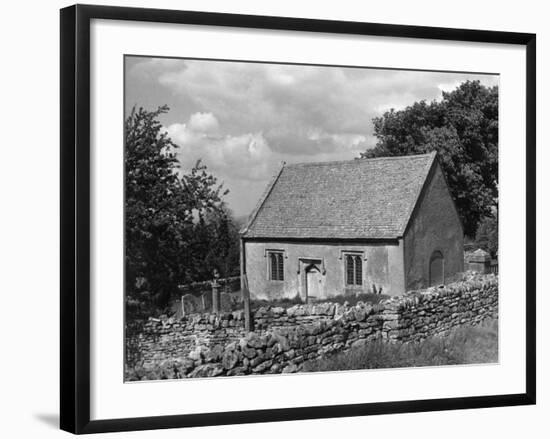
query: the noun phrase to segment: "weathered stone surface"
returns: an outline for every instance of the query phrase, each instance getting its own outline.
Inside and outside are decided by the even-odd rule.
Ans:
[[[365,320],[367,316],[367,314],[364,308],[360,308],[355,310],[355,319],[359,322],[361,322]]]
[[[233,351],[233,350],[237,349],[238,343],[234,341],[227,344],[224,349],[225,352],[229,351]]]
[[[245,375],[247,369],[244,367],[235,367],[227,372],[227,376],[232,376]]]
[[[200,366],[194,369],[188,376],[189,378],[208,377],[213,377],[221,375],[223,372],[223,368],[221,364],[215,363],[209,363]]]
[[[498,312],[498,279],[494,276],[474,277],[463,282],[423,291],[412,292],[403,297],[389,299],[375,306],[360,302],[353,306],[325,303],[296,305],[288,309],[264,307],[258,314],[262,316],[256,323],[254,332],[246,334],[241,313],[225,312],[218,315],[203,314],[187,315],[179,319],[150,319],[139,326],[127,328],[127,357],[129,361],[124,371],[127,380],[144,380],[190,378],[253,373],[291,373],[299,371],[305,361],[345,349],[361,347],[374,340],[383,340],[390,343],[422,340],[433,335],[443,335],[456,326],[463,324],[477,324],[489,317],[496,317]]]
[[[252,332],[247,335],[247,345],[253,348],[262,348],[266,346],[266,338],[255,333]]]
[[[293,363],[290,364],[286,366],[282,369],[282,373],[294,373],[298,371],[298,367]]]
[[[201,346],[197,346],[194,350],[189,353],[189,357],[191,360],[198,361],[202,359],[202,354],[206,349],[205,347]]]
[[[272,366],[273,362],[273,360],[269,359],[271,360],[267,360],[259,364],[255,367],[252,369],[253,373],[261,373],[268,369]]]
[[[250,366],[253,368],[269,358],[268,355],[264,354],[261,354],[257,356],[250,360]]]
[[[285,357],[289,359],[293,359],[294,358],[296,354],[294,349],[290,349],[289,351],[285,352]]]
[[[226,351],[223,355],[222,362],[223,367],[227,370],[234,368],[237,364],[240,358],[239,353],[233,350],[228,350],[230,351]]]
[[[223,346],[219,344],[218,344],[216,345],[215,345],[204,353],[204,358],[206,362],[218,362],[221,358],[223,354],[224,350]]]
[[[398,320],[390,320],[384,322],[383,329],[394,329],[398,328],[399,324]]]
[[[271,349],[271,354],[274,356],[276,356],[281,353],[283,352],[283,351],[280,344],[278,343],[274,344]]]
[[[365,339],[359,339],[351,343],[351,347],[354,348],[361,348],[363,347],[367,344],[367,340]]]
[[[242,351],[245,356],[250,359],[255,357],[257,354],[256,350],[247,346],[243,347],[242,346]]]
[[[306,325],[304,329],[305,329],[306,334],[311,335],[316,335],[320,333],[322,329],[322,322],[320,322],[322,321],[316,322]]]
[[[280,346],[283,352],[284,351],[288,351],[290,347],[289,343],[288,338],[281,334],[277,331],[273,331],[271,334],[271,338],[277,342]]]
[[[192,359],[188,358],[180,358],[182,359],[177,359],[175,363],[177,367],[182,374],[186,374],[187,373],[194,368],[194,362]]]

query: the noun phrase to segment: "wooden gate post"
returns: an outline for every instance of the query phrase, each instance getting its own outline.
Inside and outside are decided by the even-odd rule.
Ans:
[[[220,296],[218,279],[219,275],[217,271],[218,270],[214,270],[214,278],[212,282],[212,312],[217,314],[220,310]]]
[[[218,283],[215,279],[212,283],[212,312],[217,314],[218,312],[219,314],[219,285]]]
[[[250,302],[250,294],[248,286],[247,274],[243,274],[243,288],[242,292],[243,296],[244,308],[245,330],[248,332],[253,331],[254,327],[253,320],[251,313]]]

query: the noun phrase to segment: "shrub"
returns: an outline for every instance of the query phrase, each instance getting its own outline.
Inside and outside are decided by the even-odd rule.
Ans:
[[[481,248],[489,253],[493,258],[497,256],[498,250],[498,220],[493,217],[486,217],[480,224],[477,231],[476,236],[476,244],[478,248]]]

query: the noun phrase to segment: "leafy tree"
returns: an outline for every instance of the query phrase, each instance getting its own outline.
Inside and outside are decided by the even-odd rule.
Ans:
[[[437,151],[441,164],[460,215],[466,235],[474,237],[481,219],[491,214],[492,209],[496,207],[498,196],[498,87],[485,87],[478,81],[466,81],[451,92],[443,92],[441,101],[419,101],[400,111],[390,110],[382,116],[373,119],[375,136],[378,138],[377,145],[361,154],[361,158],[408,155]]]
[[[498,223],[497,218],[493,216],[489,216],[484,218],[481,222],[476,234],[476,246],[488,252],[493,258],[497,256],[498,252]]]
[[[240,262],[239,234],[237,225],[232,218],[231,212],[225,207],[219,210],[211,212],[207,219],[209,230],[209,235],[212,241],[208,249],[206,256],[206,265],[217,269],[222,278],[233,276],[237,274]]]
[[[206,252],[198,243],[205,224],[204,217],[223,208],[222,198],[227,192],[199,161],[187,175],[181,172],[175,151],[177,147],[167,135],[158,119],[159,115],[168,111],[168,106],[163,106],[152,112],[134,108],[125,122],[125,256],[127,302],[132,310],[138,305],[149,309],[153,306],[163,306],[179,284],[199,279]]]

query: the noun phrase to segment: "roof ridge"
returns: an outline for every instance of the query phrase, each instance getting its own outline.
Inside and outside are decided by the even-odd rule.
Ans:
[[[292,167],[313,166],[324,165],[339,164],[367,162],[375,161],[388,160],[401,160],[415,158],[424,158],[435,154],[435,150],[429,153],[415,154],[396,156],[388,156],[369,158],[357,158],[345,160],[324,161],[314,162],[285,163],[285,167]]]

